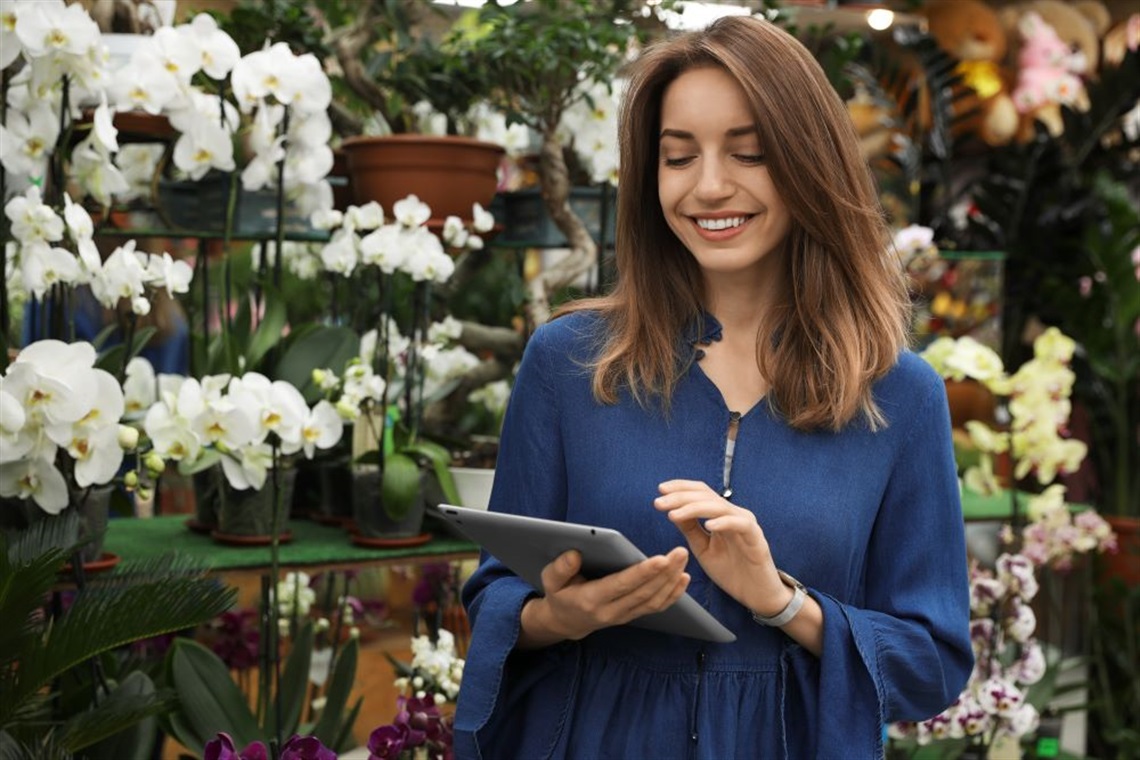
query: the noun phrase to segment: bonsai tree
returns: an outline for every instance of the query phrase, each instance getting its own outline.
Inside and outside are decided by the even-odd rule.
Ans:
[[[591,84],[611,86],[630,50],[642,38],[640,27],[632,23],[635,5],[627,0],[540,0],[503,6],[493,0],[476,12],[476,24],[458,26],[451,38],[471,67],[480,70],[495,85],[488,95],[492,105],[507,114],[508,120],[524,123],[541,137],[538,171],[541,192],[548,214],[569,243],[570,254],[528,282],[527,316],[534,326],[549,319],[551,296],[594,267],[598,256],[597,244],[569,204],[571,184],[559,127],[566,110],[586,97]]]

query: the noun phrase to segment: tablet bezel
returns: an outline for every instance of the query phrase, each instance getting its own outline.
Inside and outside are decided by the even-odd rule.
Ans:
[[[543,589],[541,574],[547,564],[566,551],[576,548],[582,556],[582,576],[592,579],[612,573],[646,559],[645,555],[620,532],[609,528],[482,510],[447,504],[439,504],[439,516],[470,540],[478,544],[541,593]],[[666,610],[641,617],[628,624],[633,626],[720,643],[735,642],[736,636],[687,593]]]

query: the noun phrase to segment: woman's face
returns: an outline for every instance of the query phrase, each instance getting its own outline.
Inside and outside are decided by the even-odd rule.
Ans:
[[[662,101],[658,180],[659,199],[668,225],[696,259],[706,278],[770,273],[781,264],[778,252],[790,229],[790,216],[775,187],[765,164],[765,156],[744,91],[726,72],[716,66],[687,70],[666,87]]]

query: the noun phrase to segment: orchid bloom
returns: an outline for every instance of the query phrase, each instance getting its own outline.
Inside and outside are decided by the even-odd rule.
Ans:
[[[27,189],[23,195],[14,196],[5,206],[5,214],[11,222],[10,232],[22,245],[37,241],[55,242],[62,240],[64,233],[64,221],[48,206],[42,202],[39,188],[34,185]]]
[[[301,428],[302,447],[306,458],[311,459],[317,449],[326,450],[337,444],[343,435],[343,423],[334,406],[328,401],[322,399],[315,404],[307,416]]]
[[[180,33],[192,39],[200,57],[198,65],[208,76],[215,80],[223,80],[230,73],[241,57],[240,49],[234,40],[224,31],[219,28],[214,18],[208,13],[197,13],[190,23],[176,27]]]
[[[136,356],[129,361],[125,370],[125,377],[123,385],[124,405],[124,411],[128,416],[140,414],[151,407],[158,398],[157,391],[157,378],[152,364],[145,357]]]
[[[232,171],[235,167],[231,137],[225,130],[213,121],[202,118],[196,120],[189,130],[183,133],[176,142],[173,157],[176,166],[194,180],[199,180],[211,169],[218,169],[222,171]]]
[[[47,159],[55,145],[59,133],[58,116],[49,104],[38,101],[25,111],[14,109],[9,109],[6,125],[0,125],[0,162],[6,170],[14,174],[35,177],[43,176],[46,166]]]

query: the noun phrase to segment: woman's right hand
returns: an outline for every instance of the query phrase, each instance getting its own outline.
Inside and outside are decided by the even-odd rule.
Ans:
[[[685,572],[689,554],[685,547],[677,547],[667,554],[654,556],[618,572],[590,581],[580,575],[581,557],[575,550],[565,552],[545,567],[542,576],[545,595],[530,599],[522,609],[520,634],[517,647],[521,649],[539,648],[565,640],[578,640],[599,629],[626,623],[644,615],[664,610],[673,604],[686,590],[691,577]]]

